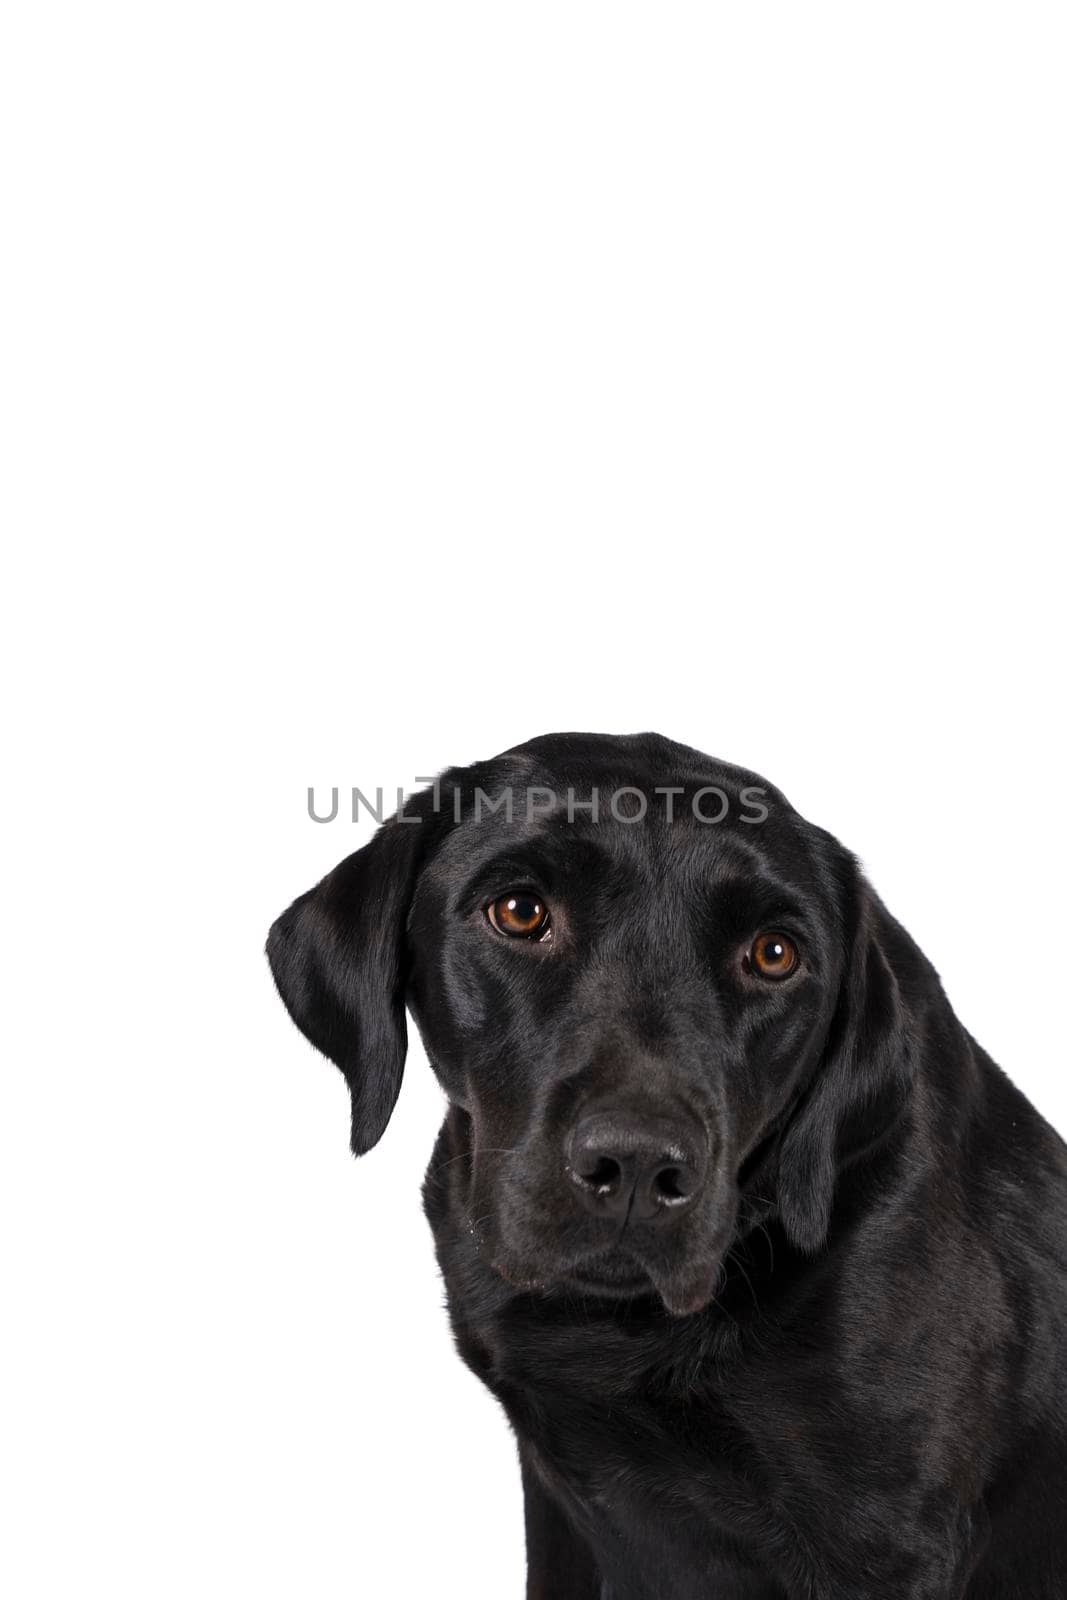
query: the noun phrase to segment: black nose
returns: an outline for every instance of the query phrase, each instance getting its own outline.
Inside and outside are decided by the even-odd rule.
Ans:
[[[604,1217],[634,1217],[641,1220],[666,1219],[679,1216],[692,1204],[704,1183],[706,1164],[703,1139],[695,1140],[692,1132],[683,1133],[670,1118],[637,1118],[604,1110],[585,1116],[574,1126],[567,1144],[567,1174],[589,1211]]]

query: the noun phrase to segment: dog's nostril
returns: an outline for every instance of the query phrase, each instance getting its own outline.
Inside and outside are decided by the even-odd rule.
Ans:
[[[688,1198],[687,1191],[683,1184],[681,1171],[676,1167],[667,1167],[658,1172],[653,1181],[653,1189],[656,1196],[666,1202],[672,1202]]]
[[[575,1171],[580,1180],[598,1193],[604,1194],[609,1193],[618,1187],[622,1177],[620,1164],[611,1157],[604,1156],[576,1167]]]

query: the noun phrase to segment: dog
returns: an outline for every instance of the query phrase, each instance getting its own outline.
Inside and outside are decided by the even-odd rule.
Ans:
[[[1067,1596],[1067,1147],[957,1021],[931,964],[881,904],[850,853],[758,776],[657,736],[554,735],[537,738],[490,761],[447,772],[277,919],[267,944],[276,986],[299,1029],[342,1070],[352,1096],[351,1148],[359,1155],[381,1139],[401,1086],[409,1009],[450,1104],[423,1187],[459,1353],[502,1403],[517,1438],[524,1486],[529,1600],[1047,1600]]]

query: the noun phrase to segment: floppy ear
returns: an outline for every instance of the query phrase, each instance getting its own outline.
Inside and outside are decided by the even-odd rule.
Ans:
[[[877,1142],[898,1117],[910,1078],[904,1010],[889,947],[892,930],[904,937],[853,864],[853,909],[846,935],[852,946],[822,1062],[783,1133],[779,1147],[777,1194],[780,1219],[793,1246],[812,1254],[826,1243],[839,1170]]]
[[[404,933],[416,875],[422,826],[392,818],[386,822],[368,845],[343,861],[314,888],[300,897],[274,922],[267,940],[267,955],[277,988],[295,1023],[312,1043],[341,1069],[350,1090],[352,1106],[351,1147],[358,1156],[373,1147],[383,1134],[399,1094],[406,1052]]]

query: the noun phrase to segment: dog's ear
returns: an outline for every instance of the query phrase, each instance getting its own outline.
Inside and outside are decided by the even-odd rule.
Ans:
[[[267,940],[267,955],[277,988],[294,1021],[309,1040],[341,1069],[350,1090],[352,1106],[351,1147],[358,1156],[375,1146],[384,1131],[399,1095],[406,1053],[405,982],[405,927],[427,826],[423,818],[387,820],[369,844],[340,863],[319,884],[296,900],[273,924]]]
[[[894,924],[850,857],[851,880],[845,937],[850,949],[822,1061],[785,1128],[779,1147],[777,1195],[779,1216],[793,1246],[811,1255],[823,1247],[829,1234],[837,1178],[843,1164],[856,1159],[888,1131],[900,1114],[911,1077],[904,1012],[888,939]]]

